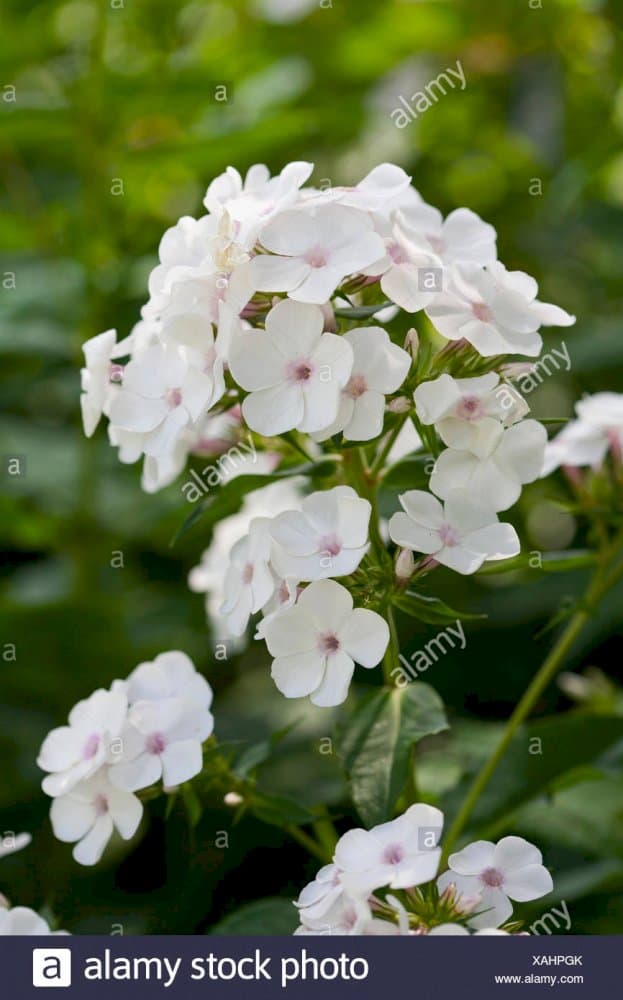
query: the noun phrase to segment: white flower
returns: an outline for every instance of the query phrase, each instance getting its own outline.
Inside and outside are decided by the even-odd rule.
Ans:
[[[337,201],[341,204],[361,210],[376,213],[382,213],[409,189],[411,179],[402,168],[390,163],[382,163],[373,168],[355,187],[341,186],[333,187],[324,193],[327,200]]]
[[[110,782],[108,774],[109,769],[105,767],[88,779],[79,783],[68,792],[53,800],[50,813],[50,818],[55,836],[61,841],[69,843],[77,842],[72,853],[78,863],[89,866],[98,862],[115,828],[124,840],[129,840],[136,833],[143,813],[143,807],[139,799],[130,792],[117,788]]]
[[[445,500],[457,489],[468,492],[474,502],[496,511],[505,510],[514,504],[520,496],[522,484],[530,483],[539,477],[542,469],[547,436],[544,426],[533,420],[525,420],[503,431],[499,438],[492,441],[488,453],[478,456],[451,448],[444,451],[436,461],[430,481],[430,489]]]
[[[81,384],[82,392],[80,399],[84,431],[89,438],[94,433],[103,412],[107,411],[115,392],[118,388],[115,383],[120,380],[123,370],[122,366],[112,364],[112,358],[122,356],[123,352],[116,343],[116,330],[110,329],[86,341],[82,348],[87,366],[81,369]]]
[[[270,526],[270,534],[276,544],[273,549],[272,562],[279,575],[307,581],[348,575],[356,569],[366,552],[371,508],[369,501],[359,497],[351,487],[339,486],[330,490],[313,492],[303,500],[300,511],[286,511],[275,517]]]
[[[206,612],[213,625],[215,635],[223,639],[234,639],[230,630],[226,628],[219,611],[224,599],[224,579],[223,566],[227,565],[233,545],[248,533],[250,524],[255,517],[274,516],[297,505],[299,501],[299,479],[284,479],[245,495],[242,508],[238,513],[223,519],[215,525],[210,546],[202,553],[201,561],[189,574],[188,584],[192,591],[206,594]]]
[[[451,212],[444,221],[441,211],[423,201],[405,209],[399,217],[407,235],[417,235],[418,241],[425,241],[446,267],[458,262],[470,262],[480,265],[488,265],[496,260],[496,232],[493,226],[483,221],[477,214],[466,208],[458,208]]]
[[[623,395],[610,392],[601,392],[584,398],[576,404],[577,420],[571,422],[546,446],[545,461],[542,475],[547,475],[559,465],[600,467],[609,449],[619,458],[623,450]]]
[[[330,936],[339,935],[355,936],[364,934],[372,919],[371,910],[364,898],[343,894],[335,900],[329,908],[320,916],[314,917],[303,910],[298,911],[302,923],[293,934],[297,935],[318,936],[328,935]]]
[[[212,703],[213,693],[209,684],[195,668],[190,658],[183,652],[175,650],[159,654],[154,660],[139,664],[132,672],[126,680],[128,700],[131,705],[138,701],[155,701],[179,698],[205,709],[209,709]]]
[[[272,253],[256,256],[250,266],[255,287],[260,291],[284,291],[297,301],[321,305],[329,300],[337,288],[347,276],[358,273],[383,256],[383,240],[373,229],[369,216],[341,205],[321,205],[315,211],[302,209],[281,212],[261,233],[262,246]]]
[[[0,837],[0,859],[18,852],[28,846],[31,842],[32,838],[29,833],[13,834],[8,832]]]
[[[145,435],[142,447],[146,454],[156,456],[172,451],[185,428],[196,421],[221,396],[224,386],[220,376],[201,371],[189,364],[181,350],[173,346],[155,346],[147,349],[137,360],[131,360],[125,368],[122,387],[110,406],[110,423],[122,431]]]
[[[389,522],[390,538],[400,546],[431,556],[439,563],[465,575],[473,573],[486,561],[504,559],[518,554],[520,550],[519,539],[512,525],[498,522],[496,515],[491,509],[474,502],[467,496],[456,491],[449,495],[444,507],[436,497],[424,491],[413,490],[399,496],[404,512],[394,513]]]
[[[300,581],[292,577],[280,577],[275,574],[275,589],[273,595],[262,609],[262,618],[258,624],[254,639],[264,639],[267,624],[275,617],[295,604],[298,596]]]
[[[38,766],[45,771],[51,772],[42,782],[43,789],[49,796],[57,796],[68,792],[80,781],[94,774],[102,765],[113,761],[114,741],[118,740],[127,713],[127,698],[124,685],[119,682],[112,691],[97,690],[89,698],[78,703],[69,714],[69,725],[53,729],[44,740],[37,759]]]
[[[287,164],[279,174],[271,178],[268,168],[263,164],[254,164],[247,172],[244,183],[238,171],[230,166],[209,185],[204,202],[209,211],[219,217],[225,210],[234,222],[239,240],[248,246],[253,244],[259,231],[278,213],[295,202],[299,195],[299,189],[309,177],[313,169],[313,164],[300,161]]]
[[[253,519],[249,527],[249,533],[233,546],[225,573],[224,588],[224,599],[219,612],[225,617],[229,630],[236,636],[241,635],[247,626],[250,616],[260,610],[269,600],[275,590],[275,580],[269,565],[271,544],[268,528],[270,523],[268,518]]]
[[[0,936],[64,936],[69,933],[63,930],[52,931],[46,921],[30,908],[18,906],[7,909],[0,906]]]
[[[281,434],[294,428],[309,432],[319,431],[333,421],[337,414],[341,389],[347,384],[352,369],[353,355],[351,346],[345,339],[330,333],[323,333],[323,314],[319,308],[285,300],[276,305],[266,317],[266,331],[242,332],[231,347],[230,367],[234,380],[251,394],[244,399],[242,409],[247,425],[259,433],[270,436]]]
[[[354,358],[352,373],[341,394],[338,414],[333,424],[316,436],[316,440],[324,440],[341,430],[347,440],[369,440],[378,436],[382,432],[385,403],[385,393],[395,392],[405,379],[411,364],[411,357],[407,352],[392,343],[386,331],[379,327],[363,327],[346,332],[343,338],[352,346]]]
[[[428,882],[436,875],[441,853],[438,845],[443,825],[443,814],[437,808],[421,803],[410,806],[405,813],[392,821],[374,827],[369,831],[358,829],[350,830],[340,838],[335,851],[334,860],[343,873],[343,881],[346,886],[366,891],[385,886],[395,889],[409,888]]]
[[[492,372],[476,378],[456,379],[444,373],[438,379],[422,383],[414,392],[416,411],[421,422],[426,425],[434,424],[444,443],[453,449],[466,450],[481,457],[490,453],[493,444],[498,442],[504,427],[523,418],[530,409],[516,390],[504,383],[500,384],[499,376]]]
[[[538,288],[536,281],[524,272],[516,271],[510,272],[497,260],[483,268],[471,263],[455,264],[449,284],[426,309],[427,314],[442,335],[451,340],[465,339],[484,357],[508,353],[538,356],[542,346],[542,339],[538,332],[540,325],[568,326],[575,322],[575,318],[556,306],[536,300]]]
[[[430,304],[439,290],[439,280],[442,270],[441,261],[423,240],[418,241],[416,235],[407,235],[398,223],[394,223],[392,227],[384,227],[388,233],[384,240],[384,256],[365,269],[364,273],[371,276],[382,275],[380,282],[381,289],[388,298],[407,312],[414,313]]]
[[[453,884],[459,893],[471,895],[478,893],[481,899],[477,915],[469,919],[470,926],[477,928],[496,927],[503,923],[512,915],[513,909],[510,900],[521,902],[537,899],[552,891],[553,885],[551,875],[543,865],[541,851],[521,837],[507,836],[496,844],[486,841],[477,841],[449,856],[449,870],[440,876],[437,883],[440,892]]]
[[[294,904],[300,911],[299,915],[302,923],[309,923],[314,920],[321,920],[334,904],[345,893],[341,881],[341,872],[337,865],[329,864],[322,867],[318,872],[314,880],[304,887]]]
[[[130,709],[127,723],[122,734],[123,757],[109,772],[110,781],[118,788],[134,791],[147,787],[162,779],[165,787],[174,787],[196,776],[202,769],[202,743],[213,731],[213,718],[210,712],[188,698],[170,697],[154,701],[148,700],[137,701]]]
[[[332,580],[320,580],[309,585],[300,596],[296,605],[280,614],[267,625],[265,633],[267,647],[274,658],[272,676],[279,690],[288,698],[310,696],[311,702],[324,708],[340,704],[345,700],[354,670],[354,660],[367,668],[375,667],[383,657],[389,641],[389,631],[386,621],[374,612],[366,609],[354,609],[351,595],[344,587]]]

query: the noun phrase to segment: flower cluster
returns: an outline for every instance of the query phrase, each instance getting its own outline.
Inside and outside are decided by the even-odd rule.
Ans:
[[[301,922],[295,934],[400,935],[429,934],[506,933],[500,928],[513,914],[512,901],[522,902],[541,898],[553,889],[552,879],[537,848],[520,837],[508,836],[496,843],[477,841],[449,857],[448,869],[436,879],[441,855],[440,842],[444,816],[436,807],[414,803],[402,816],[368,830],[358,829],[348,831],[337,843],[332,863],[321,868],[315,879],[304,888],[295,904]]]
[[[541,325],[567,325],[575,320],[560,308],[538,301],[536,281],[522,272],[508,271],[497,259],[495,230],[467,208],[456,209],[444,220],[438,210],[424,202],[401,167],[386,163],[377,166],[354,187],[306,188],[313,164],[295,161],[273,178],[262,164],[251,167],[244,179],[231,167],[209,185],[204,203],[208,213],[199,218],[183,217],[162,238],[141,320],[120,343],[111,329],[86,342],[81,396],[85,433],[92,434],[103,412],[109,419],[109,437],[124,463],[144,458],[143,487],[153,491],[175,479],[190,453],[206,454],[218,448],[218,417],[240,404],[248,428],[268,437],[295,430],[311,434],[319,442],[340,432],[347,441],[370,441],[383,431],[386,397],[397,392],[409,374],[412,358],[377,324],[339,331],[336,312],[362,295],[378,294],[380,308],[367,311],[377,322],[386,321],[401,309],[409,313],[423,310],[440,335],[458,349],[467,346],[485,360],[507,354],[539,355]],[[515,434],[489,454],[488,471],[479,477],[479,486],[522,449]],[[439,481],[457,470],[448,457],[439,470]],[[464,481],[476,475],[467,462],[459,470]]]
[[[139,664],[126,680],[115,680],[108,691],[100,689],[71,709],[67,725],[52,730],[42,743],[37,762],[46,775],[42,784],[43,790],[53,799],[50,816],[55,835],[59,840],[75,844],[72,856],[82,865],[96,865],[115,829],[125,841],[134,836],[142,819],[143,805],[135,793],[161,780],[165,788],[175,787],[197,775],[202,769],[202,743],[212,734],[214,721],[211,713],[212,689],[183,652],[172,651],[160,654],[154,661]]]
[[[330,490],[314,492],[303,499],[297,509],[286,509],[274,516],[252,517],[246,533],[233,544],[224,578],[221,612],[231,633],[238,636],[244,632],[252,614],[262,611],[256,637],[264,639],[273,658],[272,675],[279,690],[288,698],[310,696],[314,705],[334,706],[345,700],[356,662],[370,668],[379,664],[390,640],[387,622],[377,613],[365,608],[354,608],[351,593],[331,577],[347,577],[357,569],[367,550],[371,505],[348,486],[337,486]]]

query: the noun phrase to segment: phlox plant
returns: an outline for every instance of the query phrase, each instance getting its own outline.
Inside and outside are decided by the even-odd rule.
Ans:
[[[518,386],[543,348],[541,328],[571,325],[575,317],[539,299],[536,280],[523,272],[508,270],[497,256],[495,229],[465,207],[446,216],[424,201],[400,167],[384,162],[353,187],[306,187],[313,165],[294,161],[273,178],[262,164],[251,167],[244,178],[231,166],[208,186],[201,218],[184,217],[164,234],[140,320],[123,340],[111,328],[85,343],[81,401],[85,432],[91,436],[104,414],[110,441],[125,464],[142,460],[142,487],[149,494],[187,476],[180,491],[182,530],[203,519],[212,538],[190,578],[191,590],[204,593],[214,631],[238,649],[253,641],[267,650],[276,699],[309,699],[318,714],[340,705],[336,740],[361,827],[345,828],[343,815],[320,804],[308,811],[257,791],[255,772],[272,748],[233,748],[218,743],[218,703],[212,717],[212,689],[183,651],[168,651],[84,699],[43,742],[38,760],[56,837],[72,844],[77,864],[96,865],[114,832],[127,841],[138,834],[150,799],[161,794],[183,801],[192,820],[212,797],[285,828],[322,866],[296,900],[300,934],[451,934],[519,932],[522,924],[512,905],[547,896],[554,884],[539,849],[519,836],[467,841],[476,806],[516,732],[530,713],[593,611],[623,573],[623,537],[615,499],[622,489],[623,397],[604,392],[578,402],[577,417],[549,441],[547,424],[533,419]],[[418,799],[414,750],[419,741],[448,729],[443,703],[431,684],[405,683],[399,655],[410,619],[437,625],[473,617],[448,606],[438,595],[438,566],[465,576],[523,568],[527,559],[509,512],[527,485],[563,466],[567,474],[567,506],[585,519],[590,546],[581,553],[543,556],[549,570],[567,569],[571,558],[593,570],[588,591],[562,622],[563,629],[445,828],[442,810]],[[236,455],[212,492],[204,496],[196,463]],[[367,694],[351,689],[360,670]],[[249,441],[252,464],[237,446]]]

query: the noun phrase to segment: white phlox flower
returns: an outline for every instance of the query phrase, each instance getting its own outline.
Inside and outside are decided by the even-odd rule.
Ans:
[[[532,482],[538,478],[542,470],[547,439],[546,427],[534,420],[524,420],[506,429],[497,437],[489,439],[487,449],[480,455],[448,447],[437,459],[430,480],[430,490],[443,499],[448,499],[455,490],[467,491],[475,503],[496,511],[506,510],[520,498],[522,485]]]
[[[414,392],[416,411],[421,422],[426,425],[433,424],[446,445],[457,450],[466,450],[479,457],[488,455],[501,436],[504,428],[523,418],[530,409],[515,388],[500,382],[499,376],[493,372],[475,378],[456,379],[445,373],[436,379],[420,384]]]
[[[352,595],[343,587],[331,579],[312,582],[301,594],[296,605],[282,612],[266,625],[264,633],[269,652],[274,657],[271,674],[278,689],[288,698],[310,697],[313,704],[323,707],[340,705],[346,698],[356,662],[370,669],[381,661],[389,641],[389,629],[384,619],[374,611],[353,607]]]
[[[369,522],[372,509],[368,500],[359,497],[352,487],[339,486],[325,491],[317,491],[304,498],[300,510],[284,511],[272,520],[269,530],[273,541],[272,564],[282,577],[294,577],[301,582],[348,575],[356,569],[367,551]]]
[[[232,345],[230,356],[230,370],[237,383],[250,393],[242,404],[243,417],[251,429],[268,436],[277,435],[293,429],[309,432],[319,431],[333,422],[337,414],[341,390],[345,387],[352,372],[353,352],[349,343],[343,338],[331,333],[323,333],[324,318],[320,308],[285,300],[276,305],[267,316],[265,331],[242,332]]]
[[[444,506],[436,497],[425,491],[413,490],[399,496],[403,511],[393,514],[389,523],[390,538],[404,548],[430,556],[438,563],[464,575],[475,573],[486,561],[494,561],[511,557],[520,553],[520,542],[514,527],[507,523],[500,523],[496,515],[488,505],[473,501],[463,490],[450,492]]]
[[[469,925],[476,929],[496,927],[508,920],[513,911],[511,900],[522,902],[537,899],[552,891],[553,885],[550,873],[543,865],[541,852],[532,844],[520,837],[508,836],[503,838],[496,844],[486,841],[477,841],[449,856],[449,870],[440,876],[437,882],[440,893],[449,886],[454,885],[458,893],[480,896],[480,904],[475,915],[469,919]]]
[[[574,467],[590,466],[596,469],[602,464],[609,450],[619,462],[623,453],[623,395],[610,392],[602,392],[585,397],[576,404],[577,419],[566,425],[563,429],[546,447],[542,476],[546,476],[552,471],[562,465]]]
[[[248,535],[239,540],[232,548],[224,580],[224,600],[219,610],[233,635],[241,635],[247,627],[250,616],[265,606],[274,593],[276,582],[270,567],[271,541],[269,532],[270,520],[266,518],[257,518],[250,523]]]
[[[321,305],[327,302],[346,277],[358,273],[382,257],[384,249],[382,238],[375,232],[369,215],[339,204],[319,206],[316,210],[299,209],[282,212],[262,230],[261,244],[269,253],[257,255],[251,263],[252,279],[258,291],[288,292],[290,298],[301,302]]]
[[[507,270],[499,261],[494,261],[485,268],[473,263],[462,262],[455,264],[448,284],[424,310],[440,333],[449,340],[466,340],[484,357],[509,353],[536,357],[541,351],[542,339],[538,331],[541,326],[570,326],[576,318],[556,306],[536,300],[538,288],[536,281],[524,272]]]
[[[385,406],[385,394],[396,392],[407,376],[411,363],[411,356],[404,350],[391,342],[388,333],[380,327],[363,327],[346,332],[343,337],[352,347],[354,360],[351,375],[341,393],[338,413],[334,422],[326,429],[315,436],[316,440],[323,440],[342,430],[345,439],[363,441],[377,437],[382,432]]]

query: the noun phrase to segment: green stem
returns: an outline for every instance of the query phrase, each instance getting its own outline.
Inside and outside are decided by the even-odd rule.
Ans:
[[[286,832],[307,850],[324,864],[330,863],[332,859],[333,851],[329,852],[310,835],[296,825],[292,824],[285,827]]]
[[[443,864],[466,826],[482,794],[496,770],[518,729],[530,714],[541,695],[563,666],[567,656],[600,600],[623,575],[623,564],[613,567],[610,561],[606,568],[599,569],[592,580],[580,605],[532,680],[510,717],[495,751],[482,767],[473,782],[465,799],[444,840]]]
[[[370,474],[372,478],[376,478],[380,471],[382,470],[388,455],[405,423],[409,416],[409,412],[401,415],[391,432],[387,436],[370,469]]]
[[[398,635],[393,610],[391,604],[388,604],[385,611],[390,633],[390,640],[383,659],[383,671],[385,683],[392,688],[395,684],[392,673],[400,664],[399,654],[400,650]]]

